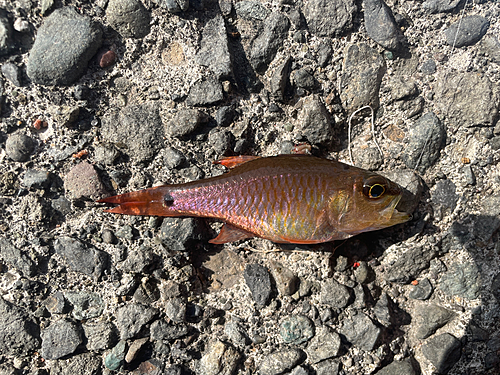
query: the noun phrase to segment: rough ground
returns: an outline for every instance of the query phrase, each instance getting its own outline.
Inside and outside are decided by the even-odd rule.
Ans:
[[[128,0],[64,1],[0,0],[0,374],[98,374],[116,371],[138,374],[475,374],[500,374],[500,246],[498,240],[500,224],[500,126],[497,122],[500,105],[500,3],[493,0],[437,0],[415,1],[288,0],[269,2],[218,0]],[[351,153],[356,166],[379,171],[405,186],[411,192],[402,204],[414,214],[410,223],[339,242],[309,247],[281,246],[257,238],[221,246],[208,245],[221,225],[198,220],[116,216],[105,212],[95,199],[164,183],[178,183],[224,173],[211,161],[233,154],[273,155],[290,152],[294,143],[310,142],[316,155],[349,162],[348,124],[352,114]],[[370,129],[370,110],[354,112],[368,104],[376,111],[374,136]]]

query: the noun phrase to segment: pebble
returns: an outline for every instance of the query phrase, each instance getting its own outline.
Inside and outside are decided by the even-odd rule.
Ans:
[[[476,216],[473,216],[473,223],[472,234],[478,239],[483,242],[488,242],[500,227],[500,221],[499,217],[500,213],[500,195],[491,195],[493,196],[488,196],[482,200],[482,208],[480,214]]]
[[[110,25],[124,38],[141,38],[150,33],[150,21],[151,17],[149,12],[139,0],[109,0],[106,10],[106,18]]]
[[[428,60],[427,60],[421,65],[419,70],[420,70],[421,73],[428,75],[434,74],[436,71],[436,63],[434,60],[430,59]]]
[[[84,353],[82,354],[78,354],[66,359],[52,362],[50,371],[54,373],[65,375],[76,374],[96,374],[102,371],[102,358],[101,358],[93,353]],[[34,375],[46,375],[47,373],[39,369],[31,373]]]
[[[100,47],[102,42],[102,29],[88,17],[80,15],[71,7],[64,7],[55,10],[51,15],[46,18],[38,30],[35,41],[29,55],[27,66],[27,74],[34,83],[44,85],[70,85],[75,81],[85,72],[88,63]]]
[[[428,304],[420,303],[415,306],[413,314],[414,316],[414,323],[415,337],[419,340],[424,339],[432,335],[440,328],[444,326],[453,319],[456,315],[454,312],[443,307],[433,304]]]
[[[456,296],[470,300],[479,298],[482,284],[480,273],[476,264],[471,262],[461,263],[458,262],[453,264],[447,272],[443,274],[439,282],[439,289],[449,296]]]
[[[382,77],[386,68],[385,62],[382,56],[374,49],[363,43],[358,44],[353,44],[348,47],[344,57],[343,68],[343,72],[341,80],[341,101],[349,114],[369,104],[375,110],[379,107],[379,93]]]
[[[173,116],[171,120],[167,123],[165,128],[167,135],[174,137],[184,137],[193,134],[197,129],[208,121],[208,116],[203,112],[197,109],[181,109]]]
[[[335,0],[331,1],[317,0],[312,0],[302,7],[302,11],[306,20],[309,31],[314,34],[321,37],[335,37],[345,33],[353,27],[353,20],[357,11],[357,6],[354,0]]]
[[[12,29],[8,18],[5,10],[0,9],[0,56],[9,54],[9,53],[14,47],[14,42],[12,38]]]
[[[148,101],[141,104],[127,106],[119,111],[113,110],[109,111],[102,119],[101,135],[104,141],[113,144],[127,153],[134,162],[140,163],[144,163],[155,157],[164,146],[164,136],[165,130],[159,112],[159,106],[157,102],[153,101]]]
[[[399,361],[395,360],[388,365],[379,370],[376,374],[379,375],[417,375],[417,372],[412,362],[413,361],[408,358]]]
[[[394,302],[388,297],[387,293],[382,293],[378,300],[377,300],[375,305],[373,309],[374,314],[379,323],[386,327],[390,327],[395,319]]]
[[[175,169],[180,167],[184,164],[186,163],[186,158],[183,153],[174,148],[170,147],[164,150],[164,161],[166,166],[170,169]]]
[[[500,272],[493,277],[493,278],[490,289],[491,289],[491,292],[498,302],[500,302]]]
[[[233,141],[233,137],[232,133],[225,129],[215,128],[209,132],[208,137],[208,143],[215,153],[216,155],[221,156],[229,153],[232,147]]]
[[[325,106],[318,95],[311,95],[302,99],[299,103],[300,108],[296,129],[311,143],[325,145],[331,143],[333,135],[332,123],[334,122]]]
[[[210,236],[206,222],[202,219],[198,218],[165,218],[162,223],[160,230],[159,237],[164,245],[170,250],[179,251],[186,251],[192,249],[201,241],[206,241]]]
[[[433,287],[428,278],[423,278],[423,279],[419,281],[417,285],[414,285],[409,294],[409,297],[413,299],[420,300],[427,300],[432,295],[433,291]]]
[[[161,7],[167,9],[169,12],[174,13],[178,13],[182,11],[186,11],[188,9],[190,2],[189,0],[154,0],[155,3]]]
[[[129,249],[127,257],[120,265],[120,269],[125,272],[141,274],[139,273],[150,273],[157,265],[158,260],[151,248],[143,245],[138,249]]]
[[[351,296],[351,291],[350,289],[331,278],[321,281],[321,293],[320,295],[321,303],[326,304],[330,306],[335,309],[342,309],[346,307],[350,302]]]
[[[430,261],[432,259],[437,255],[436,249],[431,249],[425,250],[421,247],[414,247],[404,253],[391,265],[386,270],[385,277],[387,281],[402,283],[407,283],[414,280],[419,275],[421,271],[429,267]]]
[[[127,363],[131,363],[136,357],[138,353],[145,344],[149,341],[149,340],[150,339],[147,337],[139,339],[133,341],[129,347],[129,348],[125,357],[125,362]]]
[[[342,334],[346,337],[347,341],[356,347],[363,350],[368,351],[373,350],[376,346],[383,331],[378,326],[374,324],[370,317],[361,312],[354,311],[352,315],[347,316],[342,319],[342,324],[340,332]]]
[[[116,316],[116,321],[115,323],[120,333],[121,340],[126,340],[137,337],[144,326],[152,320],[158,315],[158,311],[156,309],[139,304],[130,303],[117,309],[115,316]]]
[[[141,303],[146,305],[150,305],[156,301],[160,298],[161,294],[158,288],[156,279],[152,278],[146,279],[148,278],[143,278],[141,283],[134,293],[133,298],[133,302]]]
[[[120,340],[117,344],[105,358],[104,360],[104,364],[106,368],[113,371],[119,369],[123,362],[125,357],[127,344],[125,340]]]
[[[42,340],[41,351],[42,357],[47,360],[53,360],[58,359],[70,354],[74,353],[78,346],[83,342],[78,329],[74,323],[64,320],[60,320],[51,323],[49,327],[41,331],[40,335]]]
[[[86,320],[98,317],[103,314],[104,306],[104,302],[102,298],[99,294],[90,292],[77,292],[67,291],[63,294],[67,301],[71,304],[73,308],[72,313],[73,318],[77,320]]]
[[[4,355],[15,356],[27,356],[40,346],[40,328],[27,313],[25,308],[19,307],[0,297],[0,345]]]
[[[393,78],[389,78],[388,88],[389,88],[391,96],[391,100],[398,101],[407,98],[413,97],[418,94],[419,90],[417,85],[414,80],[410,80],[403,76],[397,76]]]
[[[64,294],[58,291],[53,294],[49,296],[44,300],[43,304],[44,306],[50,313],[55,314],[62,314],[67,312],[67,306],[66,299],[64,298]]]
[[[80,85],[75,85],[73,94],[76,100],[88,100],[91,95],[92,91],[89,87],[80,84]]]
[[[492,61],[496,63],[500,63],[500,44],[497,38],[493,35],[488,34],[483,37],[479,46],[482,52],[488,55],[488,56]]]
[[[306,342],[314,336],[314,325],[310,319],[304,316],[300,315],[292,315],[284,318],[280,325],[280,335],[285,343],[300,344]]]
[[[438,13],[449,12],[454,10],[460,5],[462,0],[427,0],[422,4],[422,8],[426,10],[427,12],[432,13]]]
[[[244,277],[245,281],[251,292],[253,298],[257,305],[257,306],[261,307],[266,306],[269,302],[271,298],[272,289],[270,273],[264,266],[257,264],[248,264],[245,269],[244,273]]]
[[[340,336],[328,326],[322,326],[316,329],[316,335],[312,338],[307,347],[306,351],[308,359],[311,363],[315,364],[326,359],[336,357],[340,354],[341,340]]]
[[[13,25],[14,30],[15,30],[21,33],[25,33],[29,32],[30,28],[30,26],[29,22],[24,19],[19,17],[20,18],[16,18]]]
[[[5,144],[5,150],[8,157],[14,161],[19,162],[24,162],[28,161],[31,155],[35,149],[35,144],[32,138],[24,134],[18,133],[13,134],[9,135]]]
[[[229,320],[224,326],[224,333],[228,336],[232,343],[239,347],[243,347],[250,344],[251,341],[246,332],[244,328],[239,322],[233,320]]]
[[[61,236],[55,241],[54,248],[56,253],[64,257],[70,269],[74,271],[82,273],[95,278],[99,278],[102,274],[107,264],[107,254],[100,250],[88,246],[76,239],[66,236]]]
[[[178,323],[183,323],[186,319],[186,309],[187,311],[186,301],[184,297],[174,297],[176,298],[171,298],[166,301],[164,305],[164,310],[167,317],[172,321]]]
[[[1,71],[4,77],[14,85],[18,87],[22,86],[21,76],[21,72],[18,66],[15,64],[11,62],[5,62],[7,63],[3,63],[1,67]]]
[[[232,124],[234,119],[236,116],[236,112],[234,106],[230,105],[226,106],[222,106],[217,110],[215,118],[218,126],[221,127],[226,127]]]
[[[261,33],[254,39],[249,55],[249,60],[255,71],[262,74],[266,71],[270,63],[276,55],[278,48],[282,46],[290,26],[290,21],[284,14],[277,12],[273,12],[264,20],[264,26]]]
[[[15,246],[6,238],[0,236],[0,257],[2,261],[21,272],[22,276],[31,276],[35,275],[37,269],[36,265],[30,257],[23,251],[19,249]]]
[[[400,51],[403,47],[405,42],[405,38],[395,20],[393,13],[383,0],[366,0],[364,6],[364,18],[366,31],[369,37],[384,48],[391,51]]]
[[[202,32],[201,43],[200,49],[195,58],[196,63],[208,68],[214,73],[217,78],[226,77],[230,76],[232,71],[231,56],[229,52],[229,48],[227,36],[227,31],[225,25],[224,18],[220,14],[210,19],[207,23],[206,23]]]
[[[31,169],[31,168],[26,171],[22,181],[22,185],[28,189],[33,189],[42,190],[47,189],[50,185],[52,181],[52,176],[50,172],[39,170]]]
[[[340,364],[338,361],[332,360],[326,360],[319,363],[315,366],[316,371],[316,375],[337,375],[339,374],[339,370]]]
[[[100,351],[105,350],[109,348],[116,343],[116,337],[115,328],[112,323],[105,321],[100,320],[96,321],[91,320],[84,323],[82,326],[86,340],[86,348],[90,351]]]
[[[273,98],[281,103],[285,98],[288,88],[290,84],[290,73],[292,61],[291,57],[287,57],[283,63],[274,68],[271,74],[271,78],[269,83],[270,87],[270,92]]]
[[[420,117],[413,125],[410,129],[408,136],[408,144],[405,149],[402,158],[406,165],[411,169],[416,169],[423,173],[428,168],[436,162],[440,155],[440,151],[443,145],[446,134],[445,128],[437,116],[432,112],[428,112]]]
[[[475,44],[485,35],[490,25],[487,19],[478,15],[470,15],[462,18],[444,31],[447,44],[458,48]]]
[[[304,358],[303,352],[298,349],[290,349],[280,350],[269,354],[261,361],[259,365],[258,370],[259,375],[279,375],[284,373],[290,370],[300,363]]]
[[[112,231],[108,229],[103,229],[101,236],[104,243],[109,244],[115,244],[117,241],[117,239],[113,231]]]
[[[150,331],[150,336],[151,340],[156,341],[166,340],[169,341],[173,341],[185,336],[189,333],[189,327],[184,324],[170,324],[163,320],[156,320],[151,324]]]
[[[193,84],[190,89],[189,93],[186,99],[186,104],[189,106],[204,106],[208,107],[214,105],[223,100],[224,96],[222,86],[218,80],[214,77],[209,77],[204,80],[199,81]]]
[[[317,82],[314,77],[307,69],[302,68],[297,70],[296,70],[292,73],[291,78],[292,76],[292,82],[296,87],[304,89],[308,91],[312,91],[317,86]]]
[[[355,165],[360,168],[373,171],[378,170],[382,166],[383,162],[383,157],[377,147],[370,147],[368,148],[354,153],[354,157]]]
[[[207,350],[204,352],[199,365],[201,374],[208,375],[231,374],[235,374],[241,355],[235,348],[218,340],[209,341]]]
[[[472,186],[476,184],[476,178],[471,166],[472,165],[465,165],[462,169],[465,179],[467,185],[471,185]]]
[[[436,368],[438,373],[445,374],[449,372],[449,371],[461,357],[461,350],[462,346],[460,341],[455,337],[449,333],[445,333],[428,339],[422,346],[422,353]]]
[[[64,179],[64,188],[70,193],[74,199],[79,199],[86,198],[94,200],[102,197],[106,192],[98,174],[94,166],[85,161],[74,166],[66,175]]]
[[[456,72],[452,74],[443,74],[438,76],[436,84],[436,97],[435,104],[440,113],[443,118],[447,118],[460,126],[470,127],[483,126],[491,126],[495,124],[498,114],[498,104],[500,101],[500,95],[495,91],[494,86],[490,80],[482,74],[475,72]]]
[[[298,289],[299,283],[299,279],[296,274],[286,267],[285,267],[280,263],[272,260],[268,263],[270,263],[270,267],[271,273],[276,283],[277,288],[280,294],[290,296],[294,294]]]
[[[244,0],[234,4],[234,8],[238,17],[243,19],[250,20],[255,20],[264,21],[271,12],[263,5],[259,2],[255,1],[248,1]]]
[[[327,66],[333,54],[333,49],[331,43],[331,42],[323,40],[324,41],[321,41],[317,48],[317,62],[319,66],[323,68]]]
[[[108,50],[100,56],[99,62],[99,66],[102,68],[106,68],[112,66],[115,62],[117,58],[116,52],[112,50]]]
[[[456,186],[452,181],[448,179],[444,179],[437,182],[432,192],[431,198],[433,203],[438,206],[442,207],[450,213],[453,212],[456,207],[459,198],[456,193]]]

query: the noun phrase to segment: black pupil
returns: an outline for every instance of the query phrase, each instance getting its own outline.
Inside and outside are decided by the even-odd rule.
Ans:
[[[378,184],[376,184],[372,186],[369,191],[370,195],[370,197],[374,198],[378,198],[379,197],[384,193],[385,189],[382,185]]]

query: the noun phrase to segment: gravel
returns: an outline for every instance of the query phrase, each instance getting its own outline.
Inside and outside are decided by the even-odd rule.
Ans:
[[[112,372],[154,374],[319,374],[498,374],[500,370],[499,184],[498,171],[500,83],[500,3],[493,1],[424,0],[395,1],[307,0],[300,2],[165,0],[53,1],[32,2],[0,0],[0,374],[96,374]],[[314,155],[349,162],[348,122],[354,165],[383,174],[406,188],[397,209],[413,214],[410,222],[330,244],[281,246],[257,238],[221,245],[207,243],[220,229],[219,222],[196,218],[155,218],[109,214],[95,199],[163,184],[176,184],[222,174],[226,168],[211,163],[218,158],[243,154],[269,156],[291,151],[293,146],[306,142]],[[375,109],[373,133],[368,110],[351,115],[365,104]]]

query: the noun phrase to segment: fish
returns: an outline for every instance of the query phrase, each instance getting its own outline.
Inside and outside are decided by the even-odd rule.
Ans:
[[[377,230],[406,222],[411,218],[410,214],[395,209],[404,193],[400,186],[381,175],[336,161],[303,154],[291,154],[268,157],[250,156],[236,156],[224,158],[214,163],[229,167],[229,172],[211,178],[179,184],[159,186],[100,199],[96,202],[118,205],[105,211],[120,214],[171,217],[198,217],[215,219],[225,223],[217,237],[208,241],[213,244],[222,244],[254,237],[260,237],[276,243],[301,244],[314,244],[349,238],[360,233]]]

